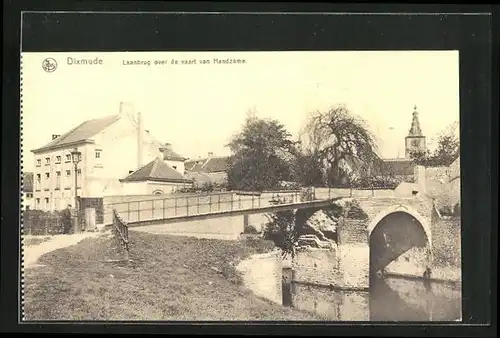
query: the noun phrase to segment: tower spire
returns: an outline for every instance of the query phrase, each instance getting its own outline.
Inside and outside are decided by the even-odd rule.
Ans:
[[[414,108],[412,121],[408,136],[422,136],[422,132],[420,126],[417,109],[417,107],[415,104]]]

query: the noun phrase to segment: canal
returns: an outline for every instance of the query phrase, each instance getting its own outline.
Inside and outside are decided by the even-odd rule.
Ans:
[[[294,283],[283,285],[283,304],[314,313],[325,320],[341,321],[461,321],[461,291],[459,285],[447,284],[440,282],[429,282],[425,283],[421,280],[389,277],[381,278],[374,278],[370,282],[369,291],[358,291],[336,290],[330,288]]]

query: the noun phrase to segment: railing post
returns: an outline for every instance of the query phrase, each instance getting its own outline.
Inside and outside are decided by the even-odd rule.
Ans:
[[[252,191],[252,209],[254,209],[254,194]]]
[[[201,213],[200,212],[199,210],[200,204],[200,198],[201,197],[197,196],[197,214]]]
[[[140,201],[138,201],[138,221],[140,221]]]
[[[209,213],[213,212],[212,211],[212,195],[209,195]]]
[[[130,221],[130,202],[127,202],[127,221]],[[113,213],[114,215],[114,212]]]
[[[231,209],[229,210],[233,211],[234,197],[234,193],[232,193],[231,196]]]
[[[163,208],[163,219],[165,219],[165,199],[162,200]]]
[[[187,216],[189,216],[189,197],[186,197],[186,208]]]
[[[239,205],[238,203],[239,207],[238,207],[240,211],[241,209],[241,195],[239,195]]]
[[[155,200],[152,200],[152,219],[154,219],[154,214],[155,206],[154,203],[155,205]]]
[[[177,198],[174,198],[174,216],[177,216]]]
[[[221,196],[219,193],[218,198],[218,211],[220,211],[220,200]]]

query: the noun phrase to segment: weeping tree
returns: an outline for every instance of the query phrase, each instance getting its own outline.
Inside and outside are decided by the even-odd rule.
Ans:
[[[342,105],[337,105],[326,111],[317,111],[311,114],[309,120],[304,129],[302,134],[303,146],[309,153],[314,154],[315,158],[320,165],[322,173],[322,179],[325,184],[329,186],[337,186],[343,184],[343,178],[348,177],[347,172],[355,172],[367,175],[370,175],[370,167],[378,158],[375,152],[376,146],[375,140],[364,120],[350,112],[346,106]]]

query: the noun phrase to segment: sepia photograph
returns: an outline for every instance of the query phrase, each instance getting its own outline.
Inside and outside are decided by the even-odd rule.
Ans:
[[[459,51],[397,51],[143,52],[21,52],[22,134],[21,244],[22,321],[265,321],[458,322],[462,320],[462,290]]]

